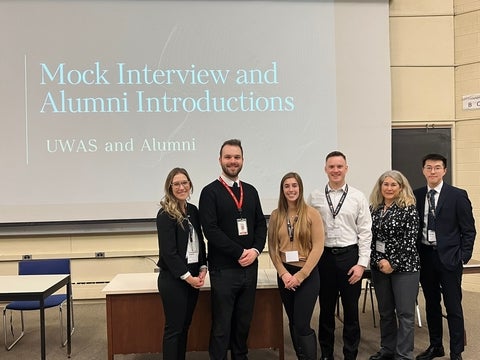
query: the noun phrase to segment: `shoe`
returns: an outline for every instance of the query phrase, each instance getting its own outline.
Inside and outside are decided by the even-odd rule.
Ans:
[[[462,356],[461,354],[457,354],[451,353],[450,355],[450,359],[453,360],[462,360]]]
[[[378,351],[378,352],[371,356],[370,356],[369,360],[394,360],[394,354],[392,354],[386,353],[382,351]]]
[[[322,355],[320,359],[321,360],[334,360],[333,356],[324,356]]]
[[[445,354],[443,346],[436,347],[431,345],[425,350],[425,351],[419,354],[416,358],[416,360],[429,360],[433,359],[437,357],[443,357]]]

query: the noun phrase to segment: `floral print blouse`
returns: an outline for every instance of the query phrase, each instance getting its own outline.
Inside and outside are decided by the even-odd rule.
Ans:
[[[420,270],[420,262],[416,244],[419,227],[419,219],[415,204],[403,208],[394,203],[391,207],[383,211],[384,206],[382,205],[375,209],[371,209],[372,221],[371,268],[378,269],[378,262],[383,259],[387,259],[390,263],[395,272],[415,272]],[[385,244],[383,252],[382,242]]]

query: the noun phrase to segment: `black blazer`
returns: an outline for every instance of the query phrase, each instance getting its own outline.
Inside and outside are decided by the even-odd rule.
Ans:
[[[436,218],[435,222],[436,230],[437,249],[440,260],[445,267],[450,270],[455,270],[461,263],[465,264],[471,259],[476,234],[475,221],[473,216],[471,203],[465,190],[449,185],[444,182],[440,194],[436,203]],[[424,210],[427,191],[427,186],[414,190],[414,192],[417,202],[417,210],[419,214],[420,222],[420,229],[417,241],[418,246],[422,241],[424,222]]]
[[[187,219],[183,219],[183,227],[173,218],[161,209],[160,209],[157,215],[156,221],[158,238],[159,254],[159,259],[157,264],[161,269],[170,271],[174,277],[179,277],[183,275],[188,271],[192,271],[191,266],[187,267],[187,260],[186,255],[189,238],[189,227]],[[198,268],[206,264],[206,255],[205,244],[200,224],[198,209],[193,205],[187,202],[187,214],[199,238],[199,257]],[[192,273],[194,277],[198,273]],[[198,269],[193,270],[198,272]]]

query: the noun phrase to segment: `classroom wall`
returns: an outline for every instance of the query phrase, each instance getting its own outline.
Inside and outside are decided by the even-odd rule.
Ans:
[[[453,142],[452,146],[454,163],[448,167],[452,171],[454,185],[464,188],[468,191],[474,210],[477,227],[480,222],[480,110],[462,110],[462,95],[480,94],[480,0],[392,0],[390,4],[390,25],[392,80],[392,126],[452,126]],[[469,275],[464,278],[463,287],[469,289],[480,290],[480,279],[478,275]],[[480,261],[480,244],[474,247],[473,261]]]
[[[477,231],[480,231],[480,109],[472,110],[463,110],[462,96],[475,94],[480,95],[480,0],[457,0],[454,2],[455,20],[454,30],[455,38],[455,97],[456,131],[455,147],[457,155],[456,160],[456,184],[468,190],[473,205],[477,227]],[[464,281],[464,287],[480,289],[480,276],[469,275]],[[477,235],[477,241],[473,254],[475,260],[480,260],[480,247]]]
[[[391,73],[392,85],[392,126],[414,126],[437,125],[453,126],[453,156],[455,160],[449,170],[453,172],[454,184],[467,189],[473,204],[476,221],[480,225],[480,110],[462,110],[462,95],[480,93],[480,0],[390,0]],[[74,294],[77,299],[102,297],[101,290],[115,274],[127,272],[153,272],[158,251],[156,234],[146,234],[48,236],[30,237],[0,238],[0,274],[16,274],[17,262],[25,253],[35,258],[72,257],[72,278],[74,285]],[[478,275],[469,275],[464,277],[464,288],[480,290],[480,281]],[[260,259],[260,267],[272,267],[265,252]],[[473,258],[480,261],[480,245],[476,245]],[[105,252],[105,258],[95,258],[95,252]]]

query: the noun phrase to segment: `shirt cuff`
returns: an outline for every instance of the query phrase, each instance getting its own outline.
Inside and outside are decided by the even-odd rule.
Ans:
[[[367,268],[370,262],[370,258],[368,257],[359,257],[358,262],[357,260],[357,264],[362,266],[366,268]]]
[[[186,273],[181,276],[180,275],[181,280],[186,280],[190,275],[191,277],[191,274],[188,270]]]

